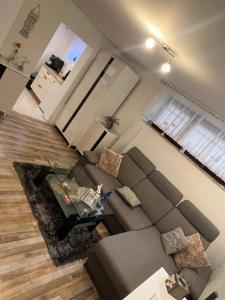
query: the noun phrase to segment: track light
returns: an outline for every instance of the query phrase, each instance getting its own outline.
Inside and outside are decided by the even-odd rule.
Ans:
[[[156,43],[156,41],[152,38],[148,38],[145,43],[146,48],[152,49],[152,47],[153,49]]]
[[[168,61],[167,63],[162,64],[161,69],[162,72],[166,74],[169,73],[170,73],[171,69],[171,65]]]

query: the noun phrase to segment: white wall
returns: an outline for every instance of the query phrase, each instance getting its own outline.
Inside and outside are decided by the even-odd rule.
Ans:
[[[122,136],[118,142],[114,145],[114,149],[122,152],[133,146],[137,146],[148,157],[155,163],[158,169],[168,177],[182,192],[185,198],[189,199],[207,215],[216,225],[220,229],[221,233],[216,242],[210,249],[214,257],[225,261],[225,224],[224,220],[225,210],[225,190],[215,183],[209,176],[204,173],[165,139],[158,134],[155,130],[151,128],[142,121],[142,113],[148,104],[152,101],[154,97],[162,87],[158,79],[153,75],[147,75],[142,80],[124,104],[118,113],[121,120],[121,127],[119,130]],[[215,260],[214,265],[220,262]]]
[[[63,86],[68,90],[61,90],[57,95],[57,101],[58,105],[56,109],[53,113],[50,122],[54,123],[54,121],[60,111],[79,82],[93,59],[102,48],[120,57],[119,53],[93,25],[70,0],[24,0],[23,5],[0,50],[1,54],[8,55],[12,52],[12,45],[15,41],[20,42],[22,46],[19,52],[19,57],[27,56],[30,61],[30,63],[25,66],[24,72],[29,75],[33,70],[37,64],[60,24],[63,23],[66,25],[84,41],[88,46],[85,51],[85,54],[73,70]],[[29,12],[40,3],[40,17],[34,28],[30,33],[29,38],[27,39],[20,35],[19,32],[23,26]]]
[[[0,46],[1,46],[9,31],[22,5],[24,0],[1,0],[0,3]]]

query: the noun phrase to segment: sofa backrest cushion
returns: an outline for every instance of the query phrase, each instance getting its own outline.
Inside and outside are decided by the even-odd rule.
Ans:
[[[156,224],[157,229],[162,233],[165,233],[170,231],[178,227],[180,227],[183,229],[184,233],[186,236],[191,235],[199,231],[183,216],[183,215],[179,210],[178,208],[173,208],[171,211],[160,220]],[[202,244],[203,242],[204,249],[208,249],[209,243],[201,233],[199,232],[201,236]]]
[[[210,243],[216,239],[216,238],[219,234],[220,233],[216,226],[189,200],[185,200],[178,205],[179,210],[182,214],[197,230],[206,240]]]
[[[146,174],[144,172],[132,159],[128,154],[124,154],[121,165],[119,170],[117,179],[119,180],[122,185],[132,188],[145,178],[146,178]]]
[[[161,193],[168,199],[174,204],[172,205],[177,205],[181,200],[183,198],[183,194],[165,177],[162,173],[157,170],[155,170],[150,174],[148,178]]]
[[[148,175],[156,169],[155,165],[136,147],[132,147],[127,153],[134,162],[143,170],[146,175]]]
[[[173,208],[173,207],[172,203],[155,187],[147,178],[134,187],[133,191],[137,196],[141,202],[141,206],[146,215],[149,217],[150,221],[154,224],[157,222]]]

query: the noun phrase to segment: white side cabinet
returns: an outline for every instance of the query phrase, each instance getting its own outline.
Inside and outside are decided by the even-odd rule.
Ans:
[[[47,95],[50,89],[54,88],[58,85],[60,84],[57,80],[52,74],[48,68],[44,66],[42,66],[36,77],[31,86],[31,88],[35,95],[36,95],[40,102],[42,102]]]
[[[106,128],[103,123],[97,120],[95,120],[77,143],[76,148],[82,155],[84,150],[93,150],[102,151],[104,147],[106,147],[110,148],[113,144],[118,139],[118,135],[112,131]]]
[[[147,279],[139,286],[132,292],[126,297],[122,300],[175,300],[175,298],[168,294],[167,289],[165,284],[165,280],[169,277],[169,275],[163,267],[160,269]],[[183,300],[188,300],[185,298],[183,298]]]

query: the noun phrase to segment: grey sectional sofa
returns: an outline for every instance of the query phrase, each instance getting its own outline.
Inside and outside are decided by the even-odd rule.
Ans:
[[[181,226],[186,236],[199,232],[205,249],[214,241],[219,234],[218,229],[189,200],[183,200],[183,195],[164,175],[157,170],[155,166],[138,148],[134,147],[125,154],[117,178],[107,174],[95,166],[100,156],[94,152],[85,152],[76,168],[75,175],[80,184],[92,186],[103,183],[105,191],[112,190],[112,196],[105,208],[106,212],[113,218],[108,224],[113,234],[97,243],[87,262],[87,267],[97,287],[104,299],[109,300],[122,299],[162,266],[166,269],[168,273],[180,272],[189,282],[192,298],[197,300],[211,276],[211,268],[207,267],[196,269],[177,269],[172,256],[166,255],[161,242],[160,234],[164,233]],[[135,193],[141,201],[142,205],[134,208],[127,205],[116,192],[115,188],[125,186],[129,186]]]

